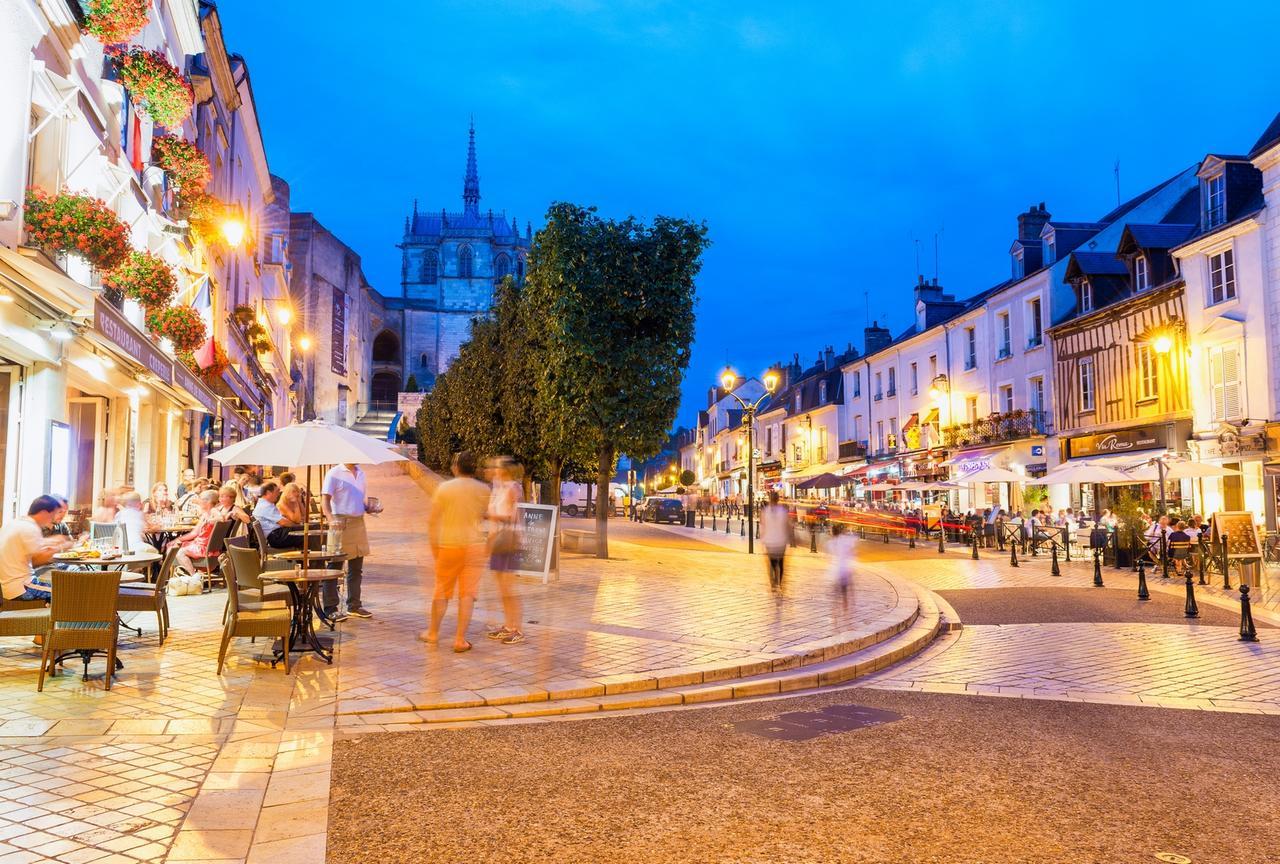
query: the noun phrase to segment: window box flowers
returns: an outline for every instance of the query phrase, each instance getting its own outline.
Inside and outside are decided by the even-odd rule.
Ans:
[[[160,52],[137,47],[112,46],[107,52],[116,62],[119,81],[127,88],[137,110],[148,116],[158,125],[170,128],[177,128],[190,113],[194,102],[194,92],[189,82]]]
[[[211,176],[211,169],[207,158],[195,144],[175,135],[161,134],[155,136],[152,141],[152,161],[167,174],[173,186],[183,195],[201,192],[207,184]]]
[[[28,189],[25,199],[25,219],[29,243],[51,254],[63,253],[77,255],[102,271],[110,271],[124,262],[129,254],[128,228],[102,200],[84,194],[64,193],[49,194],[38,189]]]
[[[136,300],[147,310],[162,310],[166,308],[177,291],[177,284],[172,270],[164,260],[149,252],[134,251],[129,254],[124,263],[105,275],[103,279],[104,285],[121,293],[126,297]]]
[[[205,323],[197,311],[188,306],[170,306],[148,311],[146,318],[146,328],[154,335],[169,339],[176,352],[190,352],[201,346],[207,338]]]
[[[82,0],[82,7],[84,14],[83,32],[93,35],[104,44],[109,44],[126,42],[142,30],[148,22],[149,0]]]

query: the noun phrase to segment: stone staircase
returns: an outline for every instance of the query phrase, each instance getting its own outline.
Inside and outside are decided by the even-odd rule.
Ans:
[[[391,410],[371,410],[360,416],[349,428],[379,440],[388,440],[393,432],[393,423],[397,422],[398,412]]]

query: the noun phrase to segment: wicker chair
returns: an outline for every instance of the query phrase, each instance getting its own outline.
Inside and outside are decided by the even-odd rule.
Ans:
[[[52,676],[55,672],[55,662],[60,648],[69,651],[104,651],[107,657],[105,689],[110,690],[115,669],[118,634],[117,603],[121,573],[112,571],[102,572],[93,571],[83,572],[56,570],[52,573],[52,598],[49,613],[50,624],[44,638],[44,649],[37,690],[42,692],[46,671]],[[87,653],[83,658],[86,677],[90,657]]]
[[[4,607],[0,609],[0,637],[43,636],[49,629],[49,610],[42,601],[29,601],[40,604],[38,608],[25,607],[21,608],[14,608],[15,601],[5,601]]]
[[[159,643],[163,645],[170,626],[167,599],[167,585],[175,567],[176,557],[180,547],[176,544],[171,544],[164,554],[155,583],[125,583],[119,588],[118,603],[118,612],[154,612],[157,617]],[[135,628],[125,625],[127,629],[135,630],[141,637],[141,628]]]
[[[202,592],[210,591],[215,578],[222,578],[225,583],[225,577],[221,575],[221,557],[224,550],[226,540],[234,524],[232,520],[226,520],[216,523],[209,539],[206,556],[192,559],[192,564],[202,576]]]
[[[228,590],[226,618],[218,659],[217,674],[221,676],[230,642],[233,637],[247,637],[281,638],[283,647],[283,657],[286,675],[290,672],[290,648],[291,612],[286,606],[256,609],[242,608],[239,590]],[[236,565],[231,555],[236,553],[228,553],[228,565],[234,572]],[[250,555],[257,555],[253,550],[249,550]],[[277,661],[272,660],[273,669]]]

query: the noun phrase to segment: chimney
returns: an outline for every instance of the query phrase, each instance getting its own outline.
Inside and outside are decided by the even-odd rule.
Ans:
[[[919,275],[917,284],[914,288],[915,300],[918,305],[921,301],[927,304],[939,302],[944,300],[943,289],[939,286],[936,278],[930,281],[925,279],[924,275]]]
[[[888,346],[892,340],[889,330],[878,325],[878,321],[873,321],[872,326],[864,328],[864,355],[870,355],[879,351]]]
[[[824,368],[829,371],[833,369],[835,365],[835,356],[833,347],[829,345],[826,348],[824,352]]]
[[[1013,274],[1018,278],[1034,272],[1043,267],[1044,259],[1041,232],[1051,217],[1043,201],[1039,205],[1031,205],[1026,212],[1018,214],[1018,234],[1014,246],[1016,251],[1020,249],[1022,255],[1020,264],[1015,254]]]

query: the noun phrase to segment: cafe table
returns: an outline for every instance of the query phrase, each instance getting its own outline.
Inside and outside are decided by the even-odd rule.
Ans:
[[[290,632],[290,651],[311,651],[327,663],[332,664],[332,640],[315,633],[313,612],[322,583],[339,579],[345,572],[340,569],[310,569],[305,571],[299,570],[268,570],[261,573],[260,578],[264,581],[277,582],[287,585],[292,595],[292,618]],[[283,647],[278,640],[273,650],[277,660],[283,657]]]
[[[156,548],[162,550],[171,541],[191,531],[199,524],[197,520],[180,520],[169,523],[158,521],[148,521],[143,539]]]
[[[340,551],[310,550],[307,555],[308,566],[314,563],[326,567],[346,560],[346,554]],[[278,552],[270,552],[267,557],[272,561],[281,561],[293,564],[301,564],[303,560],[303,549]],[[331,616],[325,615],[321,598],[317,592],[315,610],[317,614],[330,630],[334,629],[335,623]]]

